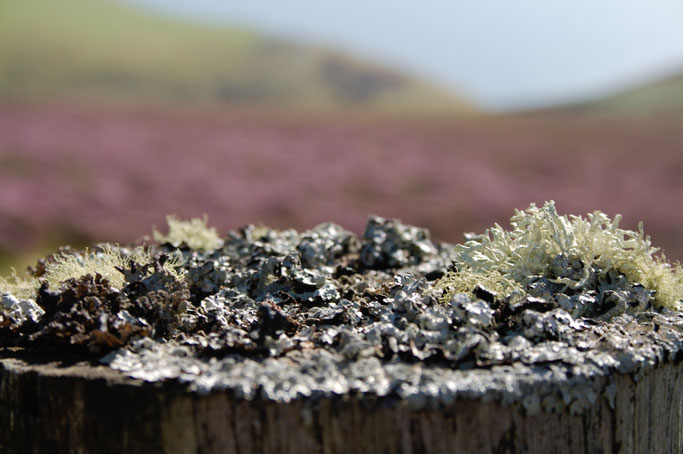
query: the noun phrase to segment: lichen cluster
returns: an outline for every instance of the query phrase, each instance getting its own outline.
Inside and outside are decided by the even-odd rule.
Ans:
[[[214,228],[207,225],[209,219],[205,216],[202,218],[196,218],[186,221],[181,220],[174,216],[170,215],[166,218],[168,226],[168,234],[165,235],[155,230],[153,232],[154,240],[160,243],[167,243],[177,248],[184,245],[194,250],[209,251],[222,247],[223,241]]]
[[[611,278],[622,275],[629,285],[640,284],[653,293],[655,306],[681,310],[680,301],[683,290],[683,271],[679,263],[673,266],[655,254],[659,251],[651,246],[650,238],[644,235],[642,224],[637,232],[619,228],[620,216],[611,219],[604,213],[597,211],[584,218],[579,216],[559,216],[552,201],[539,208],[533,204],[525,211],[517,211],[510,221],[512,229],[508,231],[496,224],[482,235],[457,246],[454,268],[436,287],[443,291],[441,299],[445,303],[455,294],[461,292],[469,293],[479,284],[508,296],[513,292],[528,294],[533,283],[545,278],[554,284],[560,284],[563,292],[598,291],[616,288]]]
[[[520,402],[529,411],[583,411],[602,394],[609,399],[610,373],[632,373],[636,379],[661,363],[679,361],[683,354],[683,313],[679,311],[683,294],[680,268],[667,265],[642,233],[619,229],[618,222],[597,211],[587,218],[558,216],[552,203],[515,213],[510,232],[497,226],[459,246],[432,243],[428,230],[373,216],[360,237],[330,222],[304,232],[247,226],[220,239],[204,220],[182,221],[169,217],[169,235],[156,235],[159,244],[130,249],[104,245],[90,251],[63,251],[38,263],[27,280],[5,281],[0,291],[0,345],[55,355],[68,354],[97,360],[132,377],[152,381],[175,379],[199,393],[227,389],[249,400],[258,396],[283,402],[299,398],[368,393],[400,399],[418,408],[433,404],[449,404],[458,398],[500,399],[503,403]]]
[[[71,279],[77,279],[85,275],[100,276],[108,281],[111,286],[116,289],[121,289],[125,282],[123,270],[129,268],[132,263],[144,264],[153,262],[153,258],[149,250],[141,247],[127,248],[105,243],[98,246],[92,250],[76,251],[68,250],[59,252],[46,259],[41,260],[38,265],[29,276],[23,278],[14,273],[9,278],[0,278],[0,293],[9,293],[19,298],[35,298],[38,290],[43,283],[47,284],[49,288],[58,289],[61,283]],[[166,272],[177,273],[174,260],[167,260],[164,265]]]

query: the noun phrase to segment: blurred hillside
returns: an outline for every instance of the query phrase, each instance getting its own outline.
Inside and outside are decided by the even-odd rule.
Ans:
[[[560,108],[559,111],[578,113],[592,113],[612,115],[640,115],[683,116],[683,72],[678,74],[626,90],[595,100]]]
[[[318,48],[281,42],[242,29],[214,28],[192,25],[143,13],[128,7],[102,0],[0,0],[0,101],[55,101],[70,100],[118,103],[199,105],[216,104],[238,108],[248,107],[290,109],[361,109],[368,111],[464,112],[473,110],[465,101],[408,75],[335,52]]]

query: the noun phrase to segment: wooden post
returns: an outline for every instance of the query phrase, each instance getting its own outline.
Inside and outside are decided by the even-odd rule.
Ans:
[[[683,452],[683,363],[661,365],[636,383],[630,376],[616,375],[615,409],[602,397],[582,415],[556,414],[527,415],[517,406],[504,407],[497,403],[461,399],[448,408],[413,411],[396,400],[362,397],[326,399],[315,402],[297,401],[287,404],[259,400],[249,401],[236,399],[229,393],[195,394],[187,392],[177,383],[152,384],[128,378],[108,367],[27,360],[4,351],[0,360],[0,452],[7,453],[281,453],[502,453],[679,453]]]

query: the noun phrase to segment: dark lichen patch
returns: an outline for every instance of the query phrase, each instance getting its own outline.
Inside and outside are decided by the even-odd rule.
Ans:
[[[113,289],[108,281],[99,274],[95,276],[87,275],[77,279],[70,279],[64,282],[59,291],[51,291],[45,283],[39,290],[36,302],[45,310],[45,314],[39,323],[35,324],[34,332],[26,333],[23,342],[37,349],[57,352],[72,351],[93,354],[101,354],[125,345],[131,336],[148,334],[146,328],[130,323],[132,317],[125,318],[122,307],[126,304],[126,296]]]
[[[22,319],[17,317],[0,339],[4,345],[23,346],[30,349],[48,352],[96,356],[124,346],[132,339],[149,336],[163,338],[176,334],[180,317],[189,296],[185,283],[165,271],[162,266],[166,258],[162,255],[159,260],[142,266],[132,261],[129,268],[119,270],[125,277],[126,286],[121,290],[114,289],[108,280],[99,274],[67,279],[60,284],[58,289],[50,289],[48,282],[43,282],[37,292],[35,303],[42,313],[40,317]]]
[[[133,260],[117,268],[125,284],[116,289],[103,278],[88,276],[64,281],[58,289],[42,287],[35,300],[3,295],[3,305],[12,308],[1,316],[2,341],[35,349],[56,348],[103,356],[101,361],[136,378],[149,380],[178,379],[200,393],[227,388],[246,398],[261,397],[280,401],[359,393],[398,398],[415,407],[451,403],[457,398],[483,398],[520,403],[529,411],[583,411],[606,391],[612,373],[631,373],[636,379],[659,364],[680,359],[683,348],[683,316],[669,307],[680,303],[657,304],[655,289],[629,279],[634,274],[616,266],[600,272],[570,254],[554,253],[536,275],[523,278],[523,288],[487,278],[511,279],[496,269],[466,292],[455,292],[447,285],[454,273],[467,272],[467,263],[459,262],[459,247],[432,243],[426,230],[379,218],[371,218],[361,239],[335,224],[324,224],[304,233],[248,226],[214,243],[215,248],[189,248],[190,242],[165,243],[149,251],[150,260],[143,265]],[[628,263],[645,263],[641,258]]]

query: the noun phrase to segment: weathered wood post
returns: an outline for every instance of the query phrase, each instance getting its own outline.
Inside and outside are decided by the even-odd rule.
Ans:
[[[520,403],[504,406],[497,402],[461,399],[445,407],[414,409],[399,400],[356,397],[325,398],[313,403],[302,400],[286,403],[259,400],[245,401],[228,392],[215,392],[204,395],[188,392],[175,384],[156,385],[128,378],[103,366],[99,367],[38,362],[4,352],[0,370],[0,451],[7,453],[68,452],[79,453],[292,453],[313,452],[336,453],[410,453],[427,452],[450,453],[572,453],[584,452],[623,453],[677,453],[683,450],[683,363],[661,365],[635,382],[631,376],[618,374],[613,377],[613,409],[608,398],[600,396],[580,414],[571,415],[568,409],[559,413],[529,415]]]

